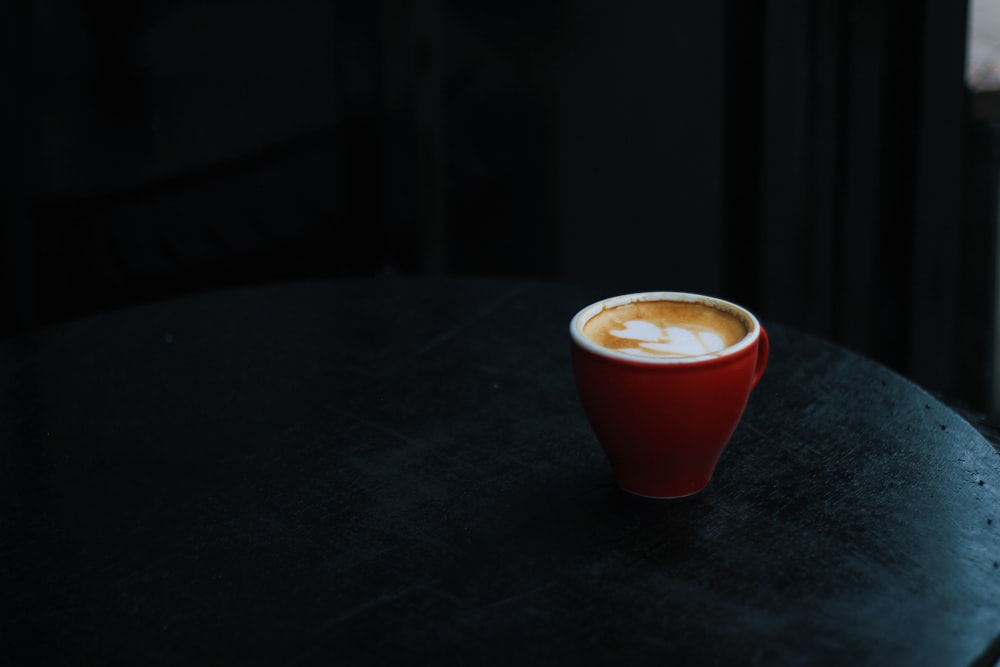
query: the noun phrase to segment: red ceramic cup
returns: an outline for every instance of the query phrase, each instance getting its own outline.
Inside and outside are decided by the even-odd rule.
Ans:
[[[769,353],[768,335],[752,313],[734,304],[713,297],[673,292],[650,292],[609,298],[586,307],[574,316],[570,325],[573,365],[581,401],[592,427],[611,464],[616,482],[625,490],[638,495],[656,498],[677,498],[697,493],[709,483],[721,454],[728,443],[744,411],[749,395],[763,376]],[[747,330],[742,339],[720,350],[695,356],[663,357],[639,357],[598,345],[584,334],[584,325],[603,310],[640,301],[697,302],[736,316]]]

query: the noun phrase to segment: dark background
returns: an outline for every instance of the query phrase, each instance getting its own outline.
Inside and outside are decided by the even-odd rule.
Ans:
[[[591,283],[616,291],[658,289],[707,292],[737,300],[761,315],[832,339],[877,359],[940,394],[983,410],[989,399],[995,184],[992,125],[977,115],[964,79],[966,8],[955,0],[708,0],[692,3],[627,0],[618,3],[403,0],[347,3],[334,0],[15,0],[0,7],[2,123],[0,189],[6,291],[0,333],[4,337],[100,310],[194,291],[277,280],[382,273],[497,275]]]

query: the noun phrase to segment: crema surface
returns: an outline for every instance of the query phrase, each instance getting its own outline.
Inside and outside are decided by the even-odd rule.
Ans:
[[[587,322],[583,328],[584,335],[598,345],[616,351],[641,356],[664,357],[679,357],[698,356],[717,352],[738,342],[748,334],[747,327],[740,318],[733,314],[705,304],[668,301],[649,301],[628,304],[603,310]]]

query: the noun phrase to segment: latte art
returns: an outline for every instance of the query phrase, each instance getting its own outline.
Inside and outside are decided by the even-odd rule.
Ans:
[[[634,302],[601,311],[584,325],[582,333],[594,342],[606,348],[631,355],[661,357],[677,357],[700,356],[720,351],[740,341],[748,332],[747,325],[736,315],[701,303],[666,301]]]
[[[714,330],[694,331],[682,326],[668,326],[662,328],[649,322],[638,320],[631,320],[625,323],[625,328],[620,330],[610,330],[610,334],[616,337],[638,341],[638,348],[621,348],[624,352],[635,353],[693,356],[721,350],[727,346],[722,337]]]

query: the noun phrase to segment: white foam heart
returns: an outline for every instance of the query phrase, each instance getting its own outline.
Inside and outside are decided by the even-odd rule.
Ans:
[[[698,334],[698,337],[704,346],[706,353],[721,350],[726,347],[725,340],[717,333],[710,331],[706,331]]]
[[[713,332],[704,332],[696,333],[681,327],[666,327],[663,338],[655,342],[641,342],[640,346],[657,353],[692,356],[710,353],[722,349],[725,345],[721,337]]]
[[[679,327],[670,326],[665,328],[661,337],[655,342],[646,342],[640,343],[641,347],[663,354],[694,355],[705,353],[704,346],[695,334],[689,330]]]
[[[683,327],[671,326],[663,328],[645,321],[632,320],[624,323],[624,329],[613,330],[609,332],[616,337],[639,341],[636,348],[621,350],[624,352],[637,354],[695,356],[710,353],[725,348],[725,343],[721,336],[711,331],[695,332]]]
[[[625,328],[618,330],[611,330],[610,333],[616,337],[644,341],[649,341],[653,342],[662,340],[665,334],[660,327],[648,322],[637,320],[631,320],[624,323]]]

